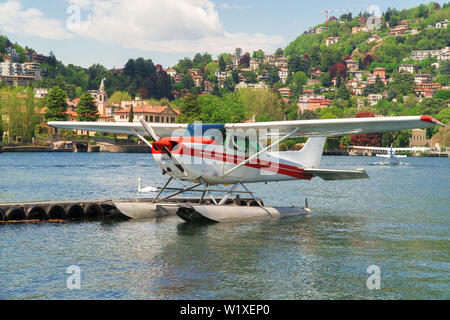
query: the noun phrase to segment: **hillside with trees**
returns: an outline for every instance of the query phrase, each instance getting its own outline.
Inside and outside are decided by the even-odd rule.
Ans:
[[[146,58],[129,59],[122,68],[108,70],[99,63],[86,68],[64,64],[51,52],[41,65],[44,71],[42,80],[32,82],[34,88],[53,88],[57,85],[69,100],[81,97],[89,90],[97,90],[103,77],[110,104],[118,104],[122,101],[140,97],[152,105],[168,105],[182,112],[177,121],[188,122],[199,120],[206,122],[266,121],[277,120],[342,118],[360,116],[364,114],[383,116],[428,114],[448,124],[450,112],[449,104],[450,62],[447,49],[450,45],[450,34],[448,30],[450,15],[450,3],[441,5],[431,2],[414,8],[399,10],[390,7],[383,13],[377,28],[370,28],[368,12],[353,16],[350,12],[345,14],[311,28],[288,44],[286,48],[278,48],[273,54],[258,50],[246,53],[239,48],[233,53],[220,53],[215,60],[210,53],[197,53],[192,58],[184,57],[173,66],[165,68]],[[0,53],[5,54],[8,48],[14,48],[18,54],[18,62],[25,61],[34,51],[30,48],[11,43],[6,36],[0,36]],[[381,144],[385,145],[391,142],[398,145],[407,143],[407,132],[392,136],[382,135]],[[447,129],[435,128],[426,132],[429,138],[434,135],[442,137],[444,144],[449,145]],[[300,107],[300,98],[305,95],[312,95],[321,105]],[[334,145],[348,145],[352,140],[345,136]],[[421,50],[439,52],[417,58],[417,52]],[[433,85],[433,89],[422,88]]]

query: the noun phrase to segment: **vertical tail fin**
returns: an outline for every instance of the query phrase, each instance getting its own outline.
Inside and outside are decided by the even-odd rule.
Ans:
[[[296,161],[301,163],[309,167],[314,168],[318,168],[319,166],[323,151],[324,145],[327,137],[312,137],[307,140],[305,145],[298,153],[297,159]]]
[[[303,165],[309,168],[318,168],[319,166],[326,138],[327,137],[310,137],[307,141],[304,147],[299,151],[295,151],[281,152],[279,153],[280,157],[284,158],[287,160],[295,162]]]

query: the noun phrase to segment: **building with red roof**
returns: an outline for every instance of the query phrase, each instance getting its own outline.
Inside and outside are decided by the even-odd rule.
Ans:
[[[140,106],[133,107],[133,121],[135,122],[139,121],[139,117],[143,117],[145,121],[149,122],[158,123],[175,123],[178,116],[179,116],[180,112],[168,106],[157,106],[144,105]],[[116,110],[114,114],[114,122],[128,122],[129,118],[130,108],[121,108],[123,109]]]

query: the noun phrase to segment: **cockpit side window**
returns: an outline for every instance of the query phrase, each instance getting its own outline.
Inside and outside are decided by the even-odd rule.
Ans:
[[[229,146],[232,150],[244,153],[247,155],[251,155],[261,150],[261,145],[256,141],[252,141],[249,136],[245,136],[233,135],[229,141]]]

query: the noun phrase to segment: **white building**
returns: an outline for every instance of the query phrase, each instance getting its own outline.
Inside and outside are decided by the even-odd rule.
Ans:
[[[416,70],[416,66],[409,64],[405,64],[407,65],[400,65],[399,68],[399,72],[401,72],[414,73]]]
[[[380,36],[374,34],[368,38],[367,41],[368,43],[376,41],[374,42],[380,42],[381,40]]]
[[[357,71],[358,69],[358,63],[351,59],[347,59],[349,60],[345,60],[345,65],[346,63],[347,68],[350,72],[353,71]]]
[[[231,75],[231,72],[227,71],[221,71],[218,69],[216,69],[215,74],[215,75],[219,80],[221,79],[223,80],[227,78]]]
[[[46,88],[36,88],[32,89],[34,90],[34,97],[37,98],[43,99],[44,98],[48,95],[48,91],[50,91]]]
[[[232,64],[234,68],[237,68],[239,66],[240,62],[241,59],[239,57],[235,56],[230,60],[232,60]]]
[[[446,60],[450,59],[450,47],[446,47],[446,48],[435,50],[422,50],[412,51],[411,55],[411,59],[418,60],[423,60],[428,58],[429,57],[437,57],[437,60]]]
[[[369,94],[367,98],[370,105],[373,106],[377,104],[379,100],[381,100],[383,98],[382,94]]]
[[[11,75],[15,76],[19,75],[23,75],[23,69],[21,64],[20,63],[16,63],[9,61],[5,61],[7,62],[1,62],[0,65],[0,74],[4,76],[8,76]]]
[[[278,71],[278,75],[282,83],[285,83],[288,76],[288,69],[286,68],[282,68]]]
[[[435,24],[435,28],[447,28],[447,27],[450,22],[449,23],[448,19],[444,19],[446,20],[438,22]]]
[[[287,68],[288,60],[288,58],[283,56],[279,57],[275,60],[275,63],[274,63],[276,67],[281,68]]]
[[[257,84],[247,83],[242,81],[242,82],[238,83],[240,84],[235,85],[235,90],[238,90],[244,88],[261,89],[268,89],[269,87],[268,85],[263,82],[255,83]]]
[[[175,77],[177,73],[178,72],[174,69],[172,68],[167,70],[167,74],[172,77]]]
[[[259,67],[260,64],[258,60],[259,59],[253,58],[251,59],[250,60],[249,66],[251,70],[256,71]]]
[[[341,37],[328,37],[326,40],[326,46],[329,46],[338,42],[340,38]]]
[[[421,73],[419,74],[415,74],[414,77],[414,82],[417,84],[427,83],[431,83],[432,82],[432,78],[431,74],[427,74]]]
[[[15,61],[19,59],[19,53],[17,53],[16,49],[11,47],[7,47],[9,48],[6,48],[6,53]]]

